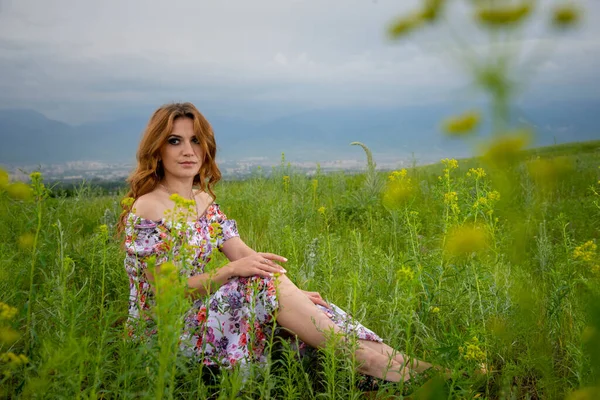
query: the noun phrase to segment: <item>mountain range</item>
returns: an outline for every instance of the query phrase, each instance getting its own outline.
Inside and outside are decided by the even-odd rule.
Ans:
[[[405,158],[414,153],[423,161],[444,156],[458,156],[470,154],[470,146],[463,141],[450,139],[442,134],[439,127],[442,119],[461,110],[458,105],[427,105],[384,109],[352,108],[325,109],[303,112],[259,122],[215,115],[206,115],[214,129],[218,144],[219,158],[233,160],[254,157],[264,157],[275,161],[283,151],[289,161],[330,161],[342,158],[355,158],[363,156],[358,150],[347,145],[353,141],[360,141],[368,145],[375,154]],[[114,120],[73,125],[50,119],[35,110],[19,109],[2,109],[0,113],[0,165],[23,165],[80,161],[133,162],[138,143],[149,116],[134,115]],[[512,115],[517,123],[535,128],[537,145],[596,139],[600,138],[600,121],[596,116],[600,106],[600,101],[579,101],[575,102],[551,102],[514,109]],[[489,130],[485,123],[480,129]]]

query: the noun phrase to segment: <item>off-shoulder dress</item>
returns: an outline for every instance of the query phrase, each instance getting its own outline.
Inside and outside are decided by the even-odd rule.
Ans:
[[[181,335],[180,348],[186,354],[207,365],[227,368],[240,364],[266,361],[265,346],[277,325],[274,319],[278,306],[276,278],[263,278],[256,276],[247,278],[234,277],[209,296],[195,301],[185,315],[185,326]],[[142,218],[132,213],[128,213],[125,229],[125,246],[126,250],[125,267],[128,274],[130,288],[128,325],[132,336],[136,336],[135,324],[144,321],[144,335],[153,335],[157,332],[152,323],[153,292],[144,272],[151,257],[155,257],[156,266],[163,263],[179,251],[176,241],[170,240],[175,237],[183,238],[192,249],[186,261],[178,264],[179,273],[186,278],[204,273],[204,268],[210,262],[212,250],[221,249],[224,242],[239,235],[235,220],[228,219],[214,202],[194,223],[172,224],[163,220],[154,221]],[[360,339],[381,342],[381,338],[332,303],[330,308],[317,305],[332,321],[345,331]]]

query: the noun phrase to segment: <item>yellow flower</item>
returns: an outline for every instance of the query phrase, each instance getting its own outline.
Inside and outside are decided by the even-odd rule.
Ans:
[[[6,363],[11,367],[17,367],[21,365],[23,365],[29,362],[28,358],[23,354],[17,355],[16,354],[11,352],[8,352],[1,355],[0,356],[0,362],[2,362]]]
[[[498,6],[495,5],[483,7],[479,7],[476,11],[475,16],[477,20],[483,24],[493,28],[506,27],[519,23],[530,14],[532,8],[530,2],[523,2],[520,4],[514,4]]]
[[[494,190],[494,191],[489,192],[487,195],[488,200],[491,201],[496,201],[500,199],[500,194],[499,192]]]
[[[580,12],[578,8],[571,4],[564,4],[558,6],[554,8],[552,18],[552,22],[555,27],[560,28],[567,28],[572,26],[578,22],[580,16]]]
[[[471,133],[476,129],[479,124],[480,120],[480,114],[475,111],[470,111],[461,115],[449,118],[445,120],[443,124],[443,128],[448,136],[462,136],[467,135]]]
[[[322,207],[319,207],[317,211],[321,214],[324,215],[326,211],[326,208],[324,206],[320,206]]]
[[[441,312],[440,311],[439,307],[433,307],[430,309],[431,313],[435,313],[434,314]]]
[[[412,197],[414,193],[414,189],[409,180],[405,181],[397,181],[388,183],[387,187],[383,195],[383,204],[386,208],[391,209],[396,209],[400,208],[406,204]]]
[[[484,229],[478,226],[472,225],[463,225],[452,229],[448,234],[445,249],[451,256],[460,256],[469,255],[485,249],[487,245],[487,235]]]
[[[126,197],[122,199],[120,204],[125,208],[130,208],[133,204],[135,200],[133,197]]]
[[[447,204],[452,204],[457,202],[458,200],[457,192],[452,191],[444,194],[444,203]]]
[[[444,164],[447,168],[449,170],[458,168],[459,165],[457,160],[455,159],[450,159],[446,158],[441,160],[441,163]]]
[[[33,194],[32,189],[30,186],[22,182],[17,182],[10,184],[5,188],[8,194],[12,197],[19,200],[27,200],[31,199]]]
[[[0,302],[0,320],[11,320],[16,315],[17,311],[17,309],[8,305],[4,303]]]
[[[18,247],[24,250],[30,249],[32,248],[34,244],[35,238],[34,234],[30,233],[24,233],[24,234],[20,236],[18,240]]]
[[[482,178],[486,176],[486,173],[484,169],[482,168],[470,168],[467,174],[467,176],[474,176],[478,179]]]
[[[499,167],[505,166],[515,161],[520,152],[530,143],[531,137],[531,133],[526,130],[519,130],[517,131],[507,133],[495,138],[489,143],[483,147],[483,159],[490,164]]]
[[[414,272],[410,267],[403,265],[396,271],[396,277],[397,281],[401,282],[406,281],[410,281],[414,279]]]
[[[107,235],[108,233],[108,226],[105,224],[103,224],[99,226],[99,231],[101,235]]]
[[[397,39],[402,36],[406,35],[423,25],[426,20],[423,11],[404,16],[398,18],[389,26],[388,31],[389,36],[393,39]]]
[[[10,345],[12,344],[18,340],[20,336],[17,332],[10,328],[0,328],[0,344],[5,344]]]
[[[423,19],[432,22],[438,18],[442,11],[445,0],[425,0],[425,3],[421,15]]]
[[[597,245],[591,240],[584,243],[583,245],[576,247],[573,253],[573,258],[576,260],[581,260],[585,262],[590,262],[594,258],[597,249]]]
[[[463,346],[459,347],[459,351],[463,356],[467,360],[480,362],[485,361],[486,357],[485,352],[481,349],[478,338],[474,336],[471,340],[466,342]]]
[[[401,169],[403,170],[398,170],[392,171],[388,177],[388,180],[393,182],[394,181],[401,181],[405,179],[407,175],[407,170],[405,169]]]

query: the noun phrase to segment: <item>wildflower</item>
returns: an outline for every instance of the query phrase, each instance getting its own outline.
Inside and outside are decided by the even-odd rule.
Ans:
[[[410,267],[403,265],[396,271],[396,277],[397,281],[401,282],[406,281],[410,281],[414,279],[414,272]]]
[[[404,169],[397,171],[399,170],[392,171],[388,177],[388,180],[392,182],[395,181],[401,181],[405,179],[407,175],[407,170],[405,169]]]
[[[488,192],[487,196],[488,200],[493,202],[494,201],[498,201],[500,198],[500,194],[498,191],[494,190],[495,191]]]
[[[480,114],[474,111],[470,111],[461,115],[449,118],[443,123],[443,128],[448,136],[464,136],[470,134],[479,125],[480,119]]]
[[[451,255],[456,256],[468,255],[485,249],[487,242],[487,236],[483,228],[472,225],[466,225],[457,227],[449,232],[445,250]]]
[[[99,226],[99,231],[101,235],[107,235],[108,233],[108,226],[105,224],[103,224]]]
[[[121,204],[122,207],[125,208],[129,209],[133,204],[135,200],[133,197],[126,197],[122,199],[120,204]]]
[[[9,177],[8,173],[4,170],[0,168],[0,189],[5,188],[9,183]]]
[[[452,191],[444,194],[444,203],[447,204],[451,204],[457,202],[458,200],[457,192],[453,191]]]
[[[567,28],[572,26],[578,22],[580,15],[579,9],[575,6],[571,4],[558,5],[553,11],[552,20],[553,25],[558,28]]]
[[[583,245],[576,247],[573,253],[573,258],[576,260],[581,260],[587,262],[591,262],[594,257],[596,253],[597,245],[591,240],[584,243]]]
[[[425,21],[424,14],[423,12],[417,12],[409,15],[401,17],[397,19],[392,23],[388,29],[389,36],[393,39],[397,39],[407,34],[423,25]]]
[[[8,305],[4,303],[0,302],[0,320],[11,320],[16,315],[17,311],[17,309]]]
[[[473,337],[473,338],[465,343],[464,346],[459,347],[459,351],[463,356],[467,360],[480,362],[485,361],[486,357],[485,352],[480,348],[479,341],[477,337]]]
[[[531,133],[525,129],[504,134],[496,138],[490,143],[483,148],[483,159],[490,164],[499,167],[505,166],[515,161],[518,155],[529,143],[531,139]]]
[[[480,167],[478,168],[470,168],[466,175],[469,177],[473,176],[477,179],[480,179],[486,176],[486,173],[484,169]]]
[[[30,233],[26,233],[22,235],[21,235],[18,240],[18,247],[24,250],[33,248],[35,238],[34,234]]]
[[[441,163],[445,165],[447,168],[449,170],[458,168],[458,161],[455,159],[450,159],[446,158],[441,160]]]
[[[12,344],[18,340],[20,336],[17,332],[10,328],[0,328],[0,345],[3,344],[11,345]]]
[[[317,210],[321,215],[325,215],[326,209],[324,206],[322,206]]]
[[[28,185],[22,182],[17,182],[10,184],[5,188],[8,194],[12,197],[19,200],[28,200],[32,198],[33,193],[32,188]]]
[[[283,182],[284,190],[287,192],[289,188],[290,181],[290,177],[286,175],[284,176],[283,177]]]
[[[442,11],[445,0],[425,0],[425,4],[421,13],[421,17],[425,20],[429,22],[433,22],[437,20]]]
[[[440,312],[440,311],[439,307],[431,307],[430,309],[431,313],[435,314]]]
[[[398,181],[389,183],[384,193],[383,198],[383,203],[386,208],[391,209],[396,209],[400,208],[406,204],[412,197],[414,193],[414,189],[409,180],[404,181]]]
[[[11,367],[17,367],[21,365],[27,364],[29,361],[27,357],[23,354],[17,355],[11,352],[7,352],[0,355],[0,362],[3,362],[7,364]]]
[[[527,2],[523,2],[520,4],[498,6],[493,6],[481,7],[477,10],[475,15],[476,19],[483,24],[493,28],[506,27],[520,23],[530,14],[532,6]]]

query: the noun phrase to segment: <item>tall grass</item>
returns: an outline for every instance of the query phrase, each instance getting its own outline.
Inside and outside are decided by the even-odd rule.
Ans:
[[[245,181],[223,182],[218,189],[218,201],[228,216],[237,220],[242,238],[254,249],[278,253],[288,258],[287,274],[305,290],[318,291],[382,336],[391,345],[410,356],[438,363],[455,371],[445,391],[454,398],[562,398],[577,389],[597,385],[598,320],[589,305],[600,290],[600,261],[596,248],[600,210],[597,205],[600,157],[597,142],[533,151],[514,170],[519,183],[510,197],[496,188],[492,170],[475,172],[480,166],[478,159],[453,161],[391,173],[379,172],[380,179],[389,182],[383,191],[366,203],[361,192],[371,189],[366,175],[347,175],[342,172],[308,178],[284,164],[267,177],[257,175]],[[326,348],[313,363],[299,357],[293,345],[273,343],[269,363],[246,370],[223,371],[217,375],[174,351],[168,338],[163,346],[129,340],[123,327],[127,312],[128,286],[119,239],[110,235],[119,214],[119,198],[95,196],[87,189],[70,198],[33,197],[18,200],[7,186],[0,196],[0,277],[0,356],[0,392],[2,397],[83,398],[147,398],[151,397],[218,398],[361,398],[354,386],[357,364],[350,354]],[[572,167],[558,174],[550,185],[538,180],[529,165],[540,158],[564,156]],[[399,182],[410,189],[386,201],[384,196]],[[472,375],[481,362],[489,366],[485,378]],[[226,263],[221,255],[210,268]]]

